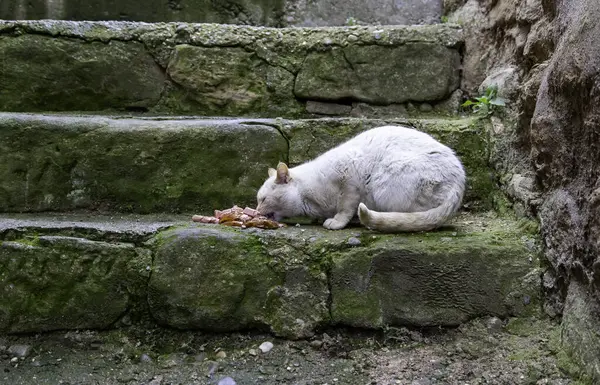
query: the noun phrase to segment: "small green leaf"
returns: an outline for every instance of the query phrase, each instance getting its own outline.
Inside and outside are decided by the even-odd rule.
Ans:
[[[475,104],[472,100],[468,100],[466,101],[460,106],[465,107],[470,106],[474,104]]]

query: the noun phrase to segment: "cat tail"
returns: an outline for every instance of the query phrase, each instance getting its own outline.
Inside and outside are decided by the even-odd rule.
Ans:
[[[460,207],[463,195],[460,191],[454,191],[449,198],[444,203],[439,206],[429,210],[421,212],[379,212],[368,209],[364,203],[360,203],[358,209],[358,214],[361,224],[368,228],[382,232],[386,232],[390,233],[397,232],[407,232],[426,231],[434,229],[444,224],[447,220],[451,218]]]

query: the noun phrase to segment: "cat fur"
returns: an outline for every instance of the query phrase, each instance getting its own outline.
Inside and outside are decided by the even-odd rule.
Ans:
[[[282,162],[275,169],[269,169],[269,176],[257,193],[258,211],[277,220],[300,216],[325,219],[323,226],[328,229],[343,229],[357,214],[364,227],[383,232],[406,232],[431,230],[440,226],[453,216],[461,206],[465,188],[465,173],[461,162],[452,150],[427,134],[411,128],[402,126],[383,126],[368,130],[312,160],[293,168],[289,168]]]

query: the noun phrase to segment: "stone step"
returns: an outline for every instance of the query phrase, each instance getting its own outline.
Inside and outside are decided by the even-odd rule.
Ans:
[[[315,157],[319,154],[366,129],[386,124],[406,124],[431,134],[455,150],[464,163],[469,178],[465,204],[471,209],[490,210],[496,193],[494,179],[487,163],[489,155],[485,121],[473,119],[397,119],[393,120],[340,118],[294,120],[274,119],[216,119],[176,117],[86,116],[12,113],[0,113],[0,212],[56,211],[87,209],[142,213],[163,212],[211,213],[213,209],[229,207],[233,205],[255,206],[257,191],[267,177],[267,168],[276,166],[278,161],[286,161],[293,166]]]
[[[30,19],[97,20],[125,20],[151,22],[182,21],[259,25],[276,27],[283,26],[319,26],[344,25],[350,23],[403,24],[439,23],[442,13],[442,0],[390,0],[364,1],[353,0],[340,2],[336,0],[280,0],[276,1],[254,0],[194,0],[191,4],[173,0],[168,4],[161,0],[150,0],[145,2],[142,8],[136,1],[104,2],[89,2],[84,0],[60,1],[41,1],[26,3],[21,0],[3,0],[0,9],[0,19]]]
[[[210,24],[110,22],[38,21],[0,21],[0,90],[0,110],[22,112],[123,110],[202,115],[270,117],[304,117],[314,113],[343,113],[354,109],[356,113],[370,113],[361,104],[386,106],[399,111],[423,102],[423,109],[455,110],[459,99],[450,97],[459,86],[462,34],[459,26],[446,24],[413,26],[369,26],[308,28],[271,28]],[[316,104],[311,102],[329,102],[334,106]]]
[[[225,226],[194,224],[187,218],[80,214],[11,215],[1,214],[0,223],[0,333],[11,333],[90,328],[105,328],[152,319],[164,326],[211,331],[230,331],[254,328],[271,331],[280,337],[299,338],[310,336],[317,328],[338,325],[367,328],[401,325],[421,327],[458,325],[474,317],[489,315],[503,317],[537,313],[539,309],[540,273],[536,239],[522,231],[517,222],[492,216],[462,214],[446,227],[434,232],[398,235],[382,235],[360,228],[332,231],[310,226],[293,226],[277,230],[233,229]]]

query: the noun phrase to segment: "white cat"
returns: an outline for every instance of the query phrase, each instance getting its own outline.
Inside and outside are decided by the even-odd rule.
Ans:
[[[326,229],[343,229],[357,213],[363,226],[384,232],[423,231],[439,227],[460,208],[465,188],[465,173],[461,163],[452,150],[425,133],[404,126],[383,126],[366,131],[311,161],[290,169],[283,163],[279,163],[277,170],[269,168],[269,177],[257,193],[258,211],[277,220],[288,217],[303,216],[315,218],[326,218],[323,225]]]

